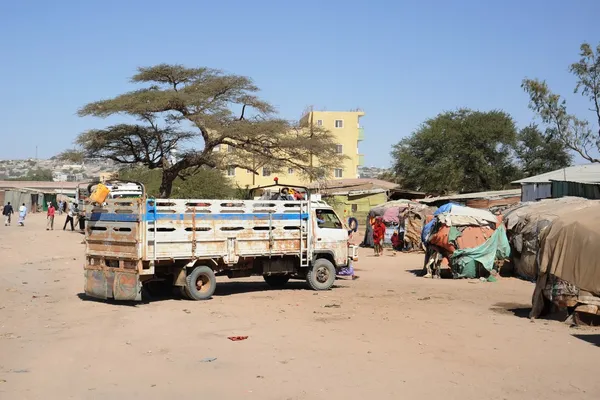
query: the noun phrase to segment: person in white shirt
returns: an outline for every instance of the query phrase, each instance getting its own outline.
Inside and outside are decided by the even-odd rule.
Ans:
[[[69,206],[66,220],[65,221],[63,228],[63,230],[66,230],[67,225],[70,221],[71,230],[74,231],[74,216],[75,214],[74,205],[72,202]]]
[[[18,222],[19,226],[24,226],[24,222],[27,214],[27,208],[25,205],[25,203],[23,203],[22,206],[19,207],[19,217]]]

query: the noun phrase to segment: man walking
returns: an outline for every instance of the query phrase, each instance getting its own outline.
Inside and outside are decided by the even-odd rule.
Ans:
[[[25,204],[26,203],[22,203],[22,206],[19,207],[19,215],[18,222],[19,226],[20,226],[24,227],[25,217],[26,219],[27,213],[27,208]]]
[[[3,214],[5,221],[5,226],[10,226],[11,222],[12,214],[14,214],[14,211],[12,206],[10,202],[8,202],[8,204],[4,206],[3,210]]]
[[[55,215],[55,211],[56,211],[52,203],[50,201],[48,204],[47,219],[47,223],[46,230],[53,230],[54,221]]]
[[[67,225],[70,221],[71,230],[74,231],[74,209],[73,204],[70,204],[69,207],[67,214],[67,217],[64,224],[63,229],[64,230],[66,230]]]

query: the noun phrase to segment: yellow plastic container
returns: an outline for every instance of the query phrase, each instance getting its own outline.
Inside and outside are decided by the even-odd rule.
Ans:
[[[110,193],[110,189],[106,186],[100,183],[101,184],[98,184],[93,192],[90,196],[90,201],[97,203],[103,203],[106,199],[109,193]]]

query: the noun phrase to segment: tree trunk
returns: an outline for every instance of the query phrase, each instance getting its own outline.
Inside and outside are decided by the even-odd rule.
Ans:
[[[177,174],[167,170],[162,170],[162,177],[161,184],[159,189],[161,198],[169,198],[171,195],[173,183],[177,176]]]

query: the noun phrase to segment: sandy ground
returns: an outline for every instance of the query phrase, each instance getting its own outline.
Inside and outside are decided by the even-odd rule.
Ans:
[[[600,331],[572,328],[560,322],[526,319],[533,285],[516,279],[500,279],[497,283],[422,279],[410,272],[422,266],[422,254],[404,254],[374,258],[369,251],[361,250],[358,281],[338,281],[334,290],[319,293],[308,290],[303,282],[293,282],[284,290],[270,290],[260,279],[222,280],[212,301],[198,302],[167,298],[133,306],[91,301],[82,297],[82,235],[62,230],[44,231],[44,215],[30,215],[26,227],[0,227],[0,398],[5,399],[163,399],[167,398],[252,399],[437,399],[600,399],[600,381],[597,366],[600,355]],[[246,341],[232,342],[226,338],[233,335],[249,335]],[[61,225],[65,217],[57,217],[57,225]]]

